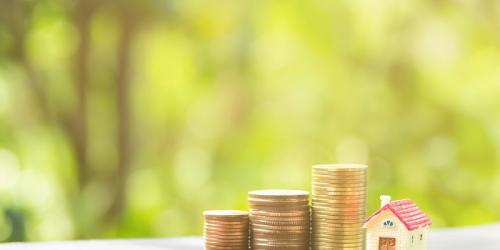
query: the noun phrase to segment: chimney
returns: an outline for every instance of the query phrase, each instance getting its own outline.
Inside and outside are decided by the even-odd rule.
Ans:
[[[391,196],[387,195],[381,195],[380,197],[381,203],[381,207],[382,207],[388,204],[391,200]]]

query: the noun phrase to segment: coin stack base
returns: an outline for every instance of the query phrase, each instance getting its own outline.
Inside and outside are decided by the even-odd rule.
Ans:
[[[312,249],[364,249],[364,231],[361,227],[365,217],[366,191],[366,165],[356,164],[326,164],[313,166],[312,175],[312,237],[311,241]]]
[[[206,250],[224,250],[228,249],[241,250],[247,250],[249,247],[249,221],[248,212],[236,210],[210,210],[203,213],[205,218],[204,231],[204,241]]]
[[[251,234],[251,245],[252,249],[288,249],[309,250],[310,226],[309,194],[305,191],[291,190],[261,190],[259,191],[251,191],[248,198],[250,210]]]

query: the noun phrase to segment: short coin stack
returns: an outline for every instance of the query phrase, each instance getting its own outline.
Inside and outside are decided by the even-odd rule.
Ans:
[[[312,249],[364,249],[364,231],[361,226],[365,217],[366,189],[366,172],[367,166],[358,164],[325,164],[323,165],[314,165],[312,171],[312,237],[311,241]]]
[[[309,193],[305,191],[293,190],[261,190],[259,191],[252,191],[248,193],[248,198],[250,210],[251,234],[251,249],[309,249],[310,227]]]
[[[248,229],[249,221],[248,212],[236,210],[210,210],[203,213],[205,218],[204,231],[205,250],[240,249],[248,249],[249,243],[249,227]]]

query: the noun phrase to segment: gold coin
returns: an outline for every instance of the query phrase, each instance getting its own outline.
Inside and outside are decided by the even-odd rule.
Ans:
[[[362,228],[362,223],[356,222],[337,221],[337,222],[329,220],[322,218],[316,218],[312,221],[311,225],[313,228],[325,226],[329,228],[335,229],[340,228],[351,228],[353,229],[358,228]]]
[[[235,210],[209,210],[203,212],[204,216],[209,217],[225,217],[223,218],[230,217],[244,217],[248,216],[248,212],[247,211]]]
[[[315,191],[314,194],[314,198],[326,198],[339,200],[346,199],[354,198],[354,197],[362,199],[364,197],[366,200],[367,193],[359,192],[347,192],[349,191],[343,192],[321,192]]]
[[[339,178],[328,177],[330,178],[313,176],[312,179],[312,187],[324,186],[343,185],[358,185],[358,186],[362,185],[366,186],[367,184],[366,178],[354,178],[338,177]]]
[[[263,249],[276,250],[281,249],[279,250],[298,249],[305,249],[303,250],[309,249],[309,245],[308,242],[261,242],[251,243],[252,249]]]
[[[328,245],[324,245],[316,246],[311,245],[311,249],[313,250],[330,249],[335,249],[352,250],[363,250],[364,248],[364,246],[351,247],[339,246],[327,244]]]
[[[252,221],[248,224],[259,223],[265,223],[284,224],[301,224],[306,223],[310,220],[311,216],[303,217],[296,217],[282,218],[278,217],[275,219],[271,219],[264,217],[258,216],[260,217],[253,217]]]
[[[351,247],[354,246],[365,243],[364,242],[364,238],[354,239],[343,240],[343,242],[341,239],[337,240],[338,239],[333,238],[332,239],[330,235],[323,235],[325,236],[317,237],[313,237],[310,239],[313,244],[314,245],[318,245],[314,243],[327,244],[325,243],[332,244],[341,244],[347,246],[351,245]]]
[[[205,245],[218,246],[244,246],[248,245],[248,240],[231,241],[219,240],[212,241],[208,240],[205,240]]]
[[[347,219],[352,218],[366,218],[365,213],[361,212],[357,213],[357,212],[350,213],[344,212],[335,211],[321,210],[316,210],[312,216],[310,217],[313,219],[322,218],[320,217],[331,218],[343,218]]]
[[[204,232],[210,233],[225,234],[240,234],[247,233],[248,231],[248,226],[247,228],[237,229],[228,229],[210,228],[204,227]]]
[[[233,250],[244,249],[248,249],[248,243],[246,244],[231,244],[221,243],[217,244],[209,243],[205,243],[205,249],[224,250]]]
[[[249,204],[254,205],[261,205],[280,206],[288,206],[286,205],[296,206],[307,205],[309,200],[310,199],[296,200],[271,200],[257,199],[249,198],[248,200]]]
[[[336,174],[352,174],[365,173],[368,171],[361,169],[331,169],[313,168],[312,171],[314,173],[320,172]]]
[[[324,244],[328,244],[343,245],[347,247],[350,247],[359,246],[359,245],[364,243],[364,239],[359,239],[343,240],[345,241],[332,239],[328,238],[331,236],[325,236],[325,238],[311,238],[311,241],[313,245]]]
[[[311,239],[314,241],[315,240],[320,240],[324,242],[337,243],[357,243],[364,240],[364,235],[355,236],[355,237],[340,236],[336,238],[329,235],[327,236],[323,237],[317,237],[313,236]]]
[[[206,229],[223,230],[230,230],[234,231],[243,230],[248,227],[249,224],[241,225],[222,226],[218,225],[213,225],[205,224],[204,227]]]
[[[230,234],[244,234],[248,232],[248,228],[235,230],[219,229],[215,229],[205,228],[203,229],[205,233],[210,233],[223,235]]]
[[[363,232],[363,230],[357,229],[352,229],[334,228],[327,228],[326,226],[323,228],[321,227],[317,229],[312,230],[312,233],[318,235],[316,234],[325,233],[329,233],[335,235],[348,235],[359,234]]]
[[[295,206],[262,206],[250,205],[250,212],[254,211],[263,210],[275,211],[279,210],[284,211],[282,210],[297,211],[302,211],[310,209],[308,203],[307,205]]]
[[[314,189],[313,192],[313,197],[317,196],[318,195],[340,196],[351,195],[365,195],[367,194],[367,190],[340,190],[328,189],[330,190],[324,189]]]
[[[339,174],[323,173],[312,173],[312,183],[317,183],[315,182],[324,183],[342,183],[351,184],[360,183],[364,183],[366,184],[368,179],[366,175],[358,174],[360,175],[343,175]]]
[[[249,234],[248,232],[243,234],[224,234],[210,233],[204,232],[204,237],[207,238],[211,238],[218,239],[216,238],[225,239],[239,239],[237,240],[248,238]]]
[[[311,180],[313,184],[317,183],[326,184],[334,183],[335,184],[339,183],[340,184],[344,183],[345,184],[353,184],[360,183],[367,184],[368,179],[366,174],[360,174],[348,175],[344,174],[326,173],[312,173],[311,176]]]
[[[222,246],[214,245],[216,246],[209,245],[205,245],[204,248],[206,250],[248,250],[248,246]]]
[[[306,216],[309,214],[309,210],[305,211],[272,211],[274,212],[267,211],[263,211],[257,210],[251,212],[251,216],[259,215],[273,217],[273,216],[280,217],[295,217]]]
[[[205,223],[208,224],[221,225],[225,225],[229,226],[234,225],[242,225],[246,224],[249,220],[248,216],[247,218],[237,219],[227,219],[229,220],[223,219],[205,219]]]
[[[331,208],[336,209],[334,208],[343,209],[348,209],[362,211],[360,210],[365,211],[365,204],[364,202],[354,203],[338,203],[331,201],[333,202],[323,202],[315,201],[313,204],[312,208],[311,206],[311,211],[314,211],[315,208]]]
[[[314,233],[319,231],[317,230],[329,229],[333,232],[342,231],[353,231],[351,232],[362,230],[361,226],[359,223],[354,225],[350,225],[344,224],[345,225],[339,224],[335,224],[324,222],[316,222],[312,224],[312,232]]]
[[[322,189],[332,187],[355,187],[360,188],[368,186],[365,184],[367,183],[362,183],[358,181],[349,183],[344,182],[340,183],[328,182],[313,182],[312,186],[312,190],[318,189]]]
[[[365,216],[359,215],[353,215],[349,216],[341,215],[323,214],[319,214],[315,216],[314,215],[313,220],[332,221],[338,222],[342,222],[347,223],[345,222],[359,223],[364,222],[365,218]]]
[[[249,197],[254,198],[260,198],[275,199],[304,198],[309,196],[309,194],[307,191],[297,190],[278,189],[274,190],[257,190],[248,192]]]
[[[216,218],[218,219],[210,219],[206,218],[205,221],[211,224],[215,224],[215,223],[223,225],[222,224],[230,225],[233,224],[239,224],[237,223],[243,224],[247,223],[249,219],[247,216],[246,218],[242,218],[238,219],[234,218],[222,219]]]
[[[355,212],[363,212],[365,211],[364,207],[362,203],[354,204],[347,204],[327,203],[315,203],[311,210],[313,214],[315,211],[328,210],[336,211]]]
[[[359,246],[364,244],[364,240],[362,239],[357,240],[341,241],[335,241],[323,239],[319,240],[315,239],[311,239],[311,241],[314,243],[310,244],[316,246],[322,245],[325,247],[322,249],[328,249],[328,247],[326,247],[327,244],[331,245],[334,249],[343,249],[346,247],[359,247]]]
[[[260,242],[262,243],[258,243],[252,244],[252,249],[256,249],[275,250],[291,250],[302,249],[306,250],[309,249],[308,244],[306,243],[299,243],[291,244],[288,242],[277,243],[273,242]]]
[[[311,226],[314,230],[314,228],[319,227],[334,228],[333,224],[337,225],[337,228],[348,227],[353,228],[356,226],[359,228],[361,228],[363,224],[363,221],[350,220],[332,219],[328,219],[322,218],[320,219],[315,219],[311,224]]]
[[[232,239],[226,238],[205,238],[203,239],[205,243],[205,244],[209,244],[213,245],[217,244],[222,245],[241,245],[248,244],[248,242],[250,238],[248,237],[246,238],[236,238]]]
[[[334,249],[353,250],[360,250],[364,249],[364,245],[361,243],[346,244],[334,243],[325,243],[321,242],[323,243],[316,243],[311,244],[312,248],[312,249],[316,249],[320,250],[325,249]]]
[[[205,250],[247,250],[248,248],[248,246],[226,246],[212,245],[206,244],[205,246]]]
[[[218,242],[222,241],[227,242],[237,242],[235,243],[242,242],[248,240],[248,237],[244,236],[240,237],[234,236],[235,237],[229,236],[224,236],[212,235],[210,236],[204,236],[205,242]]]
[[[326,211],[316,211],[312,218],[320,218],[320,216],[323,216],[327,218],[333,219],[335,218],[348,220],[359,219],[363,220],[366,218],[365,213],[349,213],[332,211],[328,211],[324,210]]]
[[[320,195],[328,195],[333,196],[344,195],[353,195],[352,193],[360,195],[366,194],[368,190],[366,189],[359,189],[343,190],[332,187],[333,188],[313,188],[312,191],[312,198],[313,198],[319,194]]]
[[[341,180],[351,180],[349,179],[356,180],[367,180],[367,176],[366,172],[352,173],[331,172],[330,172],[313,171],[312,176],[313,178],[318,180],[322,179]]]
[[[355,183],[362,184],[360,183],[366,184],[367,182],[367,177],[364,175],[355,176],[349,175],[351,176],[335,175],[336,176],[330,175],[316,174],[312,174],[312,183],[316,185],[317,182],[325,184],[334,183],[357,184]]]
[[[300,242],[305,241],[309,239],[310,234],[309,232],[305,233],[295,233],[285,232],[278,234],[269,234],[268,232],[260,231],[256,231],[251,233],[251,241],[254,242],[267,242],[271,241],[280,242],[284,241],[293,242],[293,241]]]
[[[301,238],[306,237],[310,234],[309,229],[303,229],[292,231],[293,230],[281,231],[268,229],[254,228],[256,229],[252,229],[250,234],[253,236],[259,235],[262,236],[257,238],[263,238],[263,239],[271,237],[280,237]]]
[[[249,224],[251,224],[255,222],[264,221],[266,221],[270,223],[287,223],[287,222],[291,223],[298,222],[302,221],[302,222],[310,220],[311,216],[290,217],[280,217],[274,216],[276,217],[258,216],[254,216]]]
[[[366,170],[368,166],[365,164],[344,163],[332,163],[334,164],[329,163],[327,164],[315,164],[313,165],[313,169],[319,169],[338,170],[355,170],[364,169]]]
[[[232,230],[240,229],[248,227],[248,223],[242,224],[216,224],[206,223],[205,222],[204,227],[209,228],[213,228],[217,229],[218,228]]]
[[[293,226],[297,225],[306,226],[310,224],[309,219],[309,217],[307,220],[303,220],[285,221],[278,221],[260,220],[254,220],[253,219],[252,224],[258,224],[262,225],[262,224],[266,225],[285,226]]]
[[[270,237],[280,235],[290,235],[288,236],[294,235],[298,237],[301,237],[306,236],[310,234],[310,227],[300,228],[287,229],[281,228],[267,228],[255,227],[251,229],[251,234],[254,235],[258,234],[267,235],[269,235],[264,237]]]
[[[311,213],[318,209],[328,209],[345,210],[350,211],[348,210],[355,211],[366,211],[364,205],[364,203],[356,203],[346,204],[336,203],[330,202],[332,203],[326,202],[315,202],[313,207],[312,205],[311,209]]]
[[[311,239],[305,237],[299,238],[291,238],[288,236],[281,237],[267,238],[261,238],[265,236],[254,236],[251,241],[251,244],[255,245],[256,244],[260,245],[267,244],[271,244],[276,245],[280,244],[291,245],[301,245],[308,244],[309,240]]]
[[[318,193],[314,193],[312,200],[319,199],[336,200],[341,201],[360,200],[366,200],[366,193],[350,194],[328,194]]]
[[[301,237],[297,237],[291,236],[286,235],[278,237],[271,237],[265,238],[263,237],[267,237],[264,234],[260,235],[252,236],[251,240],[251,244],[285,244],[289,245],[294,244],[307,244],[307,242],[311,239],[305,236]]]
[[[321,180],[323,181],[313,181],[312,185],[312,189],[331,187],[366,187],[367,185],[366,183],[358,182],[360,181],[346,182],[336,182],[325,180]]]
[[[326,212],[330,211],[331,212],[335,212],[341,214],[366,214],[366,210],[361,206],[340,206],[336,204],[316,204],[312,209],[312,214],[320,212]]]
[[[367,191],[366,185],[362,186],[363,185],[345,185],[341,184],[343,185],[324,185],[318,186],[320,185],[314,186],[312,188],[312,193],[314,193],[314,191]]]
[[[366,173],[362,172],[358,173],[347,173],[349,174],[343,173],[322,172],[313,172],[312,174],[312,178],[313,180],[322,181],[326,180],[339,181],[360,181],[365,182],[367,181],[367,177]]]
[[[352,228],[356,227],[361,228],[363,223],[361,222],[353,221],[355,222],[350,221],[336,220],[331,220],[324,218],[315,218],[312,222],[312,227],[314,228],[318,226],[326,226],[334,228],[350,227]]]
[[[353,224],[358,223],[361,225],[364,221],[365,219],[361,217],[357,218],[348,218],[341,216],[325,215],[320,215],[318,214],[313,217],[313,221],[318,221],[318,220],[331,222],[334,223],[351,223]]]
[[[257,224],[253,224],[252,227],[252,229],[265,229],[270,230],[283,231],[298,230],[300,231],[309,230],[310,226],[309,225],[305,225],[287,226],[279,226],[273,225]]]
[[[321,202],[330,202],[342,204],[342,203],[346,204],[350,204],[354,203],[354,204],[363,202],[363,204],[366,200],[366,195],[352,196],[340,196],[322,195],[318,195],[320,194],[313,196],[312,202],[320,201]]]
[[[240,236],[244,236],[249,234],[249,231],[241,232],[228,232],[212,231],[208,231],[204,230],[204,235],[208,236],[221,237],[227,237]]]
[[[358,174],[362,173],[364,174],[368,171],[360,169],[359,170],[353,169],[333,169],[317,168],[313,168],[312,171],[312,173],[318,173],[318,172],[322,173],[341,174]]]
[[[313,198],[312,201],[312,206],[317,203],[336,203],[340,205],[345,204],[347,205],[360,204],[364,205],[366,201],[366,195],[346,196],[336,196],[319,194]]]
[[[353,227],[343,228],[335,228],[329,227],[329,225],[325,223],[318,223],[320,224],[315,224],[313,228],[312,233],[318,235],[322,234],[343,235],[358,235],[363,234],[365,230],[360,226],[356,227],[358,228]]]
[[[334,232],[336,233],[324,232],[320,233],[314,233],[311,237],[311,239],[328,239],[332,241],[351,242],[356,242],[364,239],[365,236],[362,234],[357,234],[351,233],[353,234],[345,233],[340,233]]]
[[[314,197],[312,200],[312,206],[310,207],[314,207],[317,204],[337,204],[340,206],[342,205],[353,206],[356,204],[360,204],[360,207],[365,207],[366,200],[366,196],[346,197],[337,197],[318,195],[318,197]]]
[[[207,223],[205,222],[204,226],[204,230],[209,231],[216,231],[225,232],[223,231],[232,232],[236,232],[243,231],[247,230],[249,226],[248,223],[232,224],[227,224]]]

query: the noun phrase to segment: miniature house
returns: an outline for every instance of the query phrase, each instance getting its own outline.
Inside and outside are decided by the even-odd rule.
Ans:
[[[429,219],[410,199],[406,199],[390,202],[390,196],[381,196],[381,208],[365,220],[362,228],[366,228],[366,250],[404,250],[408,249],[417,250],[421,250],[426,249],[427,235],[427,228],[432,224]]]

